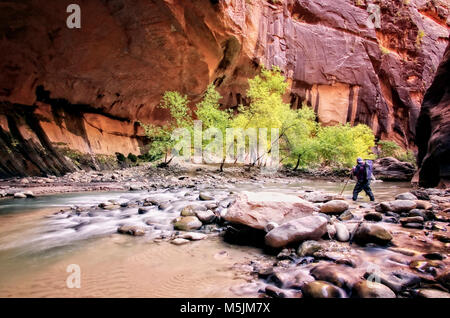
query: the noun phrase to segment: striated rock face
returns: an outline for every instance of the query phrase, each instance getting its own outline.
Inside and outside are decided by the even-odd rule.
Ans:
[[[427,92],[423,102],[419,119],[417,125],[417,136],[416,141],[419,149],[418,162],[420,167],[419,174],[419,184],[426,187],[433,187],[435,186],[450,187],[450,46],[449,44],[442,62],[437,72],[433,83]]]
[[[341,0],[289,0],[277,1],[255,0],[196,0],[78,1],[81,8],[81,29],[67,29],[66,24],[68,0],[30,1],[3,1],[0,5],[0,49],[2,56],[0,63],[0,147],[7,155],[0,160],[0,175],[59,173],[72,169],[56,152],[59,145],[91,154],[140,153],[142,144],[142,133],[136,121],[160,123],[168,118],[167,112],[156,108],[164,91],[178,90],[197,102],[209,83],[214,82],[224,97],[221,103],[230,108],[246,102],[245,93],[248,78],[255,75],[262,64],[279,66],[288,78],[291,92],[286,97],[295,108],[306,102],[315,109],[321,122],[331,125],[338,122],[365,123],[372,127],[377,137],[393,139],[405,146],[411,146],[415,136],[415,128],[423,95],[429,85],[448,43],[449,9],[445,1],[404,0],[380,1],[381,23],[378,29],[370,28],[366,22],[369,16],[365,1]],[[33,148],[35,153],[30,159],[26,152]]]

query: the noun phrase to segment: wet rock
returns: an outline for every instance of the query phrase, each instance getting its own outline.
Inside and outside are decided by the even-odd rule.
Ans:
[[[444,272],[437,277],[436,280],[441,284],[448,289],[450,289],[450,270],[448,270]]]
[[[426,273],[430,274],[434,276],[436,275],[438,270],[444,267],[443,263],[439,261],[429,260],[413,260],[409,265],[410,268],[418,271],[422,273]]]
[[[354,241],[360,244],[374,243],[382,245],[385,245],[390,242],[393,238],[389,231],[388,231],[383,227],[377,224],[372,224],[364,223],[359,226],[354,235]]]
[[[295,251],[291,249],[286,249],[288,248],[284,249],[277,255],[277,259],[282,260],[288,259],[289,260],[293,260],[295,257]]]
[[[178,217],[174,225],[174,228],[178,230],[185,231],[196,230],[200,228],[203,225],[201,221],[195,216],[188,216],[184,217]]]
[[[311,282],[315,280],[308,272],[307,270],[299,269],[277,269],[270,278],[270,282],[275,283],[278,287],[288,289],[301,289],[306,284]]]
[[[441,290],[433,289],[428,289],[422,288],[417,291],[417,296],[421,298],[450,298],[450,293]]]
[[[387,286],[392,290],[397,293],[402,291],[407,288],[411,288],[417,286],[421,280],[418,276],[408,272],[401,270],[396,270],[398,271],[393,271],[389,273],[384,273],[379,271],[367,272],[364,274],[364,278],[373,281],[379,282]]]
[[[265,237],[266,245],[276,248],[285,246],[292,243],[308,240],[316,240],[323,236],[326,232],[327,220],[319,216],[308,216],[302,218],[296,219],[283,224],[269,232]]]
[[[345,298],[345,292],[340,288],[328,282],[324,281],[314,281],[304,285],[302,289],[303,294],[304,298]]]
[[[442,233],[433,233],[433,237],[438,240],[444,243],[450,243],[450,236]]]
[[[151,210],[148,208],[144,208],[142,207],[138,209],[138,214],[145,214],[149,212]]]
[[[388,210],[396,213],[407,212],[408,212],[411,210],[416,208],[416,203],[415,201],[407,200],[395,200],[389,202],[390,210]]]
[[[196,214],[192,206],[188,206],[184,207],[181,211],[180,215],[183,216],[195,216]]]
[[[348,229],[346,225],[341,223],[336,222],[334,224],[336,231],[336,239],[341,242],[345,242],[349,241],[350,237],[350,234]]]
[[[417,209],[430,210],[433,208],[432,204],[428,201],[420,200],[416,200],[416,207]]]
[[[420,200],[430,201],[430,198],[426,190],[420,189],[416,189],[409,191],[414,195]]]
[[[201,192],[199,195],[199,200],[204,201],[209,201],[214,200],[214,197],[209,194],[210,193]]]
[[[336,234],[336,229],[334,225],[335,224],[330,224],[328,223],[326,227],[327,227],[327,234],[329,239],[334,239],[334,238]]]
[[[162,202],[164,203],[160,203],[158,207],[161,210],[165,210],[171,207],[171,204],[167,202]]]
[[[299,247],[297,251],[297,254],[302,257],[308,256],[312,256],[315,252],[319,251],[322,249],[322,245],[318,242],[313,240],[308,240],[310,241],[304,241]]]
[[[348,210],[346,211],[339,216],[338,219],[342,221],[346,221],[350,220],[354,218],[354,215]]]
[[[27,197],[24,193],[20,192],[16,192],[15,194],[14,192],[14,198],[21,199],[21,198],[25,198]]]
[[[364,215],[364,219],[368,221],[373,221],[378,222],[382,220],[383,219],[383,215],[381,213],[377,212],[370,212]]]
[[[22,193],[26,195],[26,197],[30,198],[34,198],[35,196],[32,191],[26,191]]]
[[[414,201],[418,199],[415,195],[409,192],[405,192],[407,193],[403,193],[399,194],[396,196],[395,197],[396,200],[407,200]]]
[[[421,216],[412,216],[410,217],[405,217],[400,219],[401,224],[414,223],[422,223],[424,222],[424,218]]]
[[[183,245],[189,243],[190,241],[186,239],[182,238],[176,238],[171,241],[171,244],[178,245]]]
[[[368,280],[364,280],[357,283],[353,286],[353,290],[352,297],[355,296],[359,298],[396,298],[396,294],[388,287],[380,283],[367,281]]]
[[[195,213],[198,219],[203,223],[207,224],[212,223],[215,219],[216,218],[215,213],[210,210],[206,210],[208,211],[198,211]]]
[[[424,228],[424,224],[422,223],[405,223],[407,224],[402,224],[402,227],[406,228],[417,229],[422,229]]]
[[[276,298],[301,298],[302,296],[301,292],[300,291],[288,290],[284,290],[274,286],[270,285],[269,285],[265,287],[265,292],[269,297]]]
[[[345,201],[341,200],[334,200],[327,202],[321,206],[320,211],[320,212],[328,214],[339,214],[345,211],[349,208],[349,204]]]
[[[309,273],[317,280],[327,281],[339,287],[347,289],[351,289],[360,279],[355,273],[353,268],[344,265],[338,264],[329,264],[326,263],[315,266]]]
[[[118,233],[131,235],[134,236],[142,236],[145,234],[145,230],[141,228],[136,226],[125,225],[118,227]]]

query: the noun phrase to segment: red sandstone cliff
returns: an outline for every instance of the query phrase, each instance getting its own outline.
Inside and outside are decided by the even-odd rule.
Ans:
[[[0,171],[3,175],[64,172],[70,167],[54,148],[63,145],[82,152],[104,154],[139,152],[142,141],[136,120],[157,123],[167,118],[167,114],[155,108],[165,90],[178,90],[197,100],[209,83],[214,82],[224,97],[222,103],[231,107],[244,103],[247,78],[254,76],[262,64],[280,66],[290,80],[290,101],[295,108],[305,100],[314,108],[323,123],[332,124],[338,122],[365,123],[372,127],[377,137],[394,139],[405,146],[413,146],[416,123],[424,93],[430,84],[447,45],[450,21],[448,5],[442,1],[409,0],[376,1],[381,9],[381,27],[373,30],[367,26],[367,6],[363,0],[214,0],[135,0],[78,0],[82,12],[82,29],[66,28],[66,6],[74,1],[57,0],[29,1],[4,1],[0,3],[0,71],[0,147],[5,155],[0,158]]]

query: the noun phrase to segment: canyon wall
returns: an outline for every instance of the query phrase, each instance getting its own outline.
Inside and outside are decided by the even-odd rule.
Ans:
[[[159,124],[168,119],[167,112],[157,108],[162,95],[166,90],[176,90],[188,95],[193,102],[198,101],[209,83],[214,83],[223,96],[222,103],[225,107],[235,107],[246,102],[247,79],[257,74],[262,65],[281,67],[291,86],[287,98],[295,109],[305,102],[315,109],[320,121],[325,124],[346,123],[364,123],[371,126],[378,138],[391,139],[406,147],[414,147],[415,129],[423,97],[432,80],[448,43],[450,21],[448,4],[441,0],[377,1],[381,14],[380,26],[372,28],[368,24],[368,4],[362,0],[189,0],[78,0],[81,10],[81,29],[69,29],[66,25],[66,7],[75,1],[57,0],[0,1],[0,124],[0,175],[5,176],[29,174],[59,174],[74,169],[60,149],[69,149],[89,154],[140,153],[145,142],[138,121]]]
[[[438,186],[446,188],[450,187],[450,44],[447,49],[442,62],[437,71],[435,79],[425,95],[417,125],[417,138],[416,142],[419,148],[418,161],[420,166],[419,173],[419,184],[425,187],[433,187]]]

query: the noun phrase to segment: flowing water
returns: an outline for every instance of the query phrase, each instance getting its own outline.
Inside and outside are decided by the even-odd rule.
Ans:
[[[256,289],[238,289],[248,278],[237,270],[233,264],[248,262],[256,258],[264,257],[259,249],[230,245],[226,243],[218,236],[180,246],[176,246],[165,241],[152,240],[170,229],[170,221],[177,216],[181,208],[199,196],[186,187],[176,190],[157,190],[151,196],[163,200],[170,200],[172,205],[164,210],[155,209],[147,214],[138,215],[135,208],[90,213],[82,212],[68,218],[66,214],[56,214],[61,208],[73,206],[86,207],[113,199],[119,203],[149,196],[149,192],[78,193],[46,196],[30,199],[0,201],[0,297],[218,297],[257,296]],[[225,197],[229,190],[238,191],[293,194],[300,189],[310,188],[338,193],[344,184],[322,181],[304,181],[296,183],[250,183],[208,190],[218,199]],[[378,200],[389,199],[398,193],[407,191],[411,185],[404,183],[385,183],[373,183],[373,189]],[[145,237],[133,237],[116,233],[117,227],[123,224],[141,224],[150,218],[156,224]],[[65,283],[70,274],[66,268],[71,264],[78,264],[81,270],[81,288],[69,289]],[[352,186],[350,182],[344,194],[350,196]],[[363,195],[363,201],[368,199]]]

